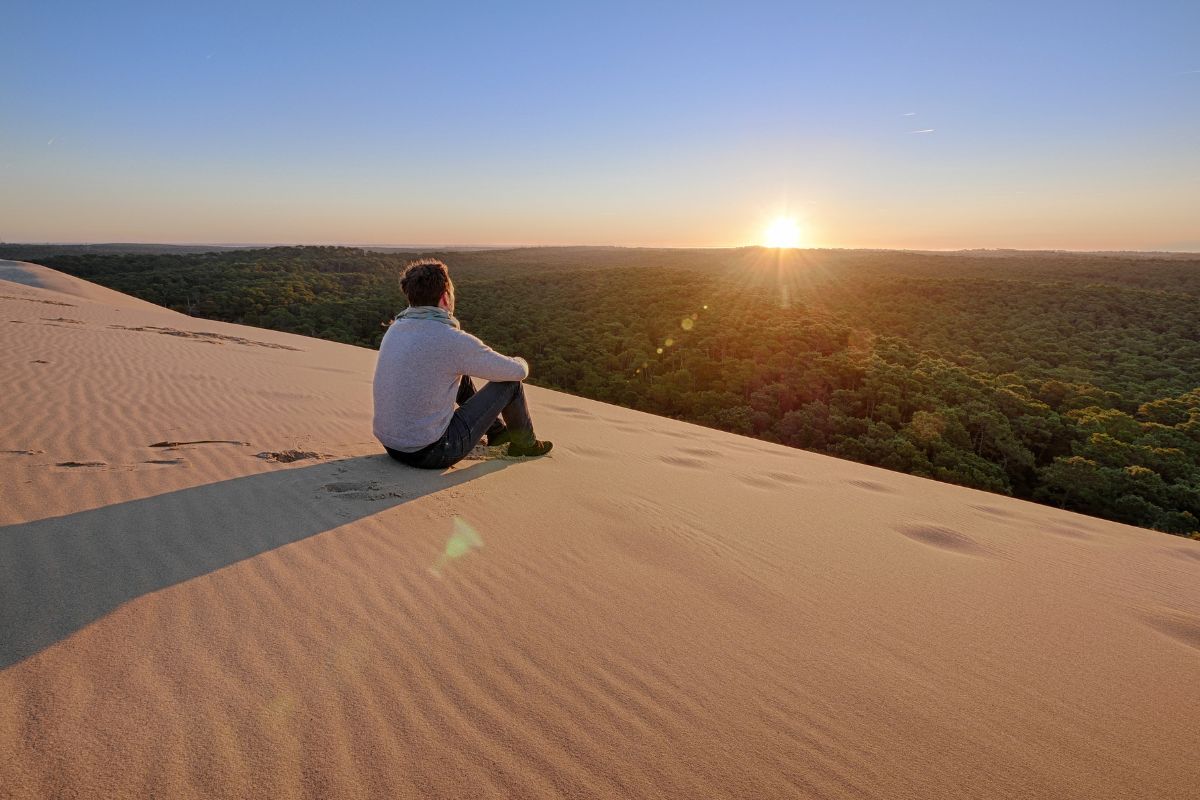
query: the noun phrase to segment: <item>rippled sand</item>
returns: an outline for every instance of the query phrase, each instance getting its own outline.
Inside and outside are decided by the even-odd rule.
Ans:
[[[529,390],[539,434],[557,443],[551,457],[517,462],[483,451],[446,473],[414,471],[382,457],[370,434],[372,351],[268,331],[191,319],[43,269],[5,262],[0,271],[0,698],[0,797],[474,797],[1190,798],[1200,784],[1195,737],[1200,680],[1200,543],[737,437],[536,388]]]

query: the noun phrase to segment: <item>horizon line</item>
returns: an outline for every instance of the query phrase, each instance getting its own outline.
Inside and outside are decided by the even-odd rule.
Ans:
[[[758,244],[722,245],[639,245],[617,244],[371,244],[336,242],[179,242],[157,241],[80,241],[16,242],[0,241],[0,246],[35,246],[42,247],[65,246],[77,247],[90,246],[126,246],[207,247],[226,249],[263,249],[277,247],[341,247],[363,249],[384,249],[418,251],[447,251],[545,249],[711,250],[768,249],[814,251],[856,251],[934,253],[1002,252],[1027,253],[1069,253],[1088,254],[1117,253],[1152,254],[1157,253],[1200,255],[1200,245],[1193,249],[1140,249],[1124,248],[1086,249],[1043,247],[1028,248],[1010,247],[969,247],[947,248],[844,246],[814,246],[783,248],[774,248]]]

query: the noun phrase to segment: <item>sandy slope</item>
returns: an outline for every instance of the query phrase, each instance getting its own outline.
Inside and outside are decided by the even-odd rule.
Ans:
[[[60,302],[70,302],[73,297],[120,309],[131,308],[146,310],[156,310],[161,313],[173,313],[168,310],[142,300],[37,264],[0,259],[0,289],[13,288],[12,283],[50,290],[55,293],[72,296],[57,298]],[[53,300],[53,295],[44,295]]]
[[[540,434],[558,443],[546,460],[471,460],[441,475],[404,468],[381,456],[369,433],[372,351],[177,315],[67,278],[11,266],[0,284],[0,487],[0,797],[563,797],[1180,798],[1197,796],[1196,715],[1200,699],[1200,543],[805,453],[535,388],[530,390]],[[281,464],[255,454],[299,449],[329,456]]]

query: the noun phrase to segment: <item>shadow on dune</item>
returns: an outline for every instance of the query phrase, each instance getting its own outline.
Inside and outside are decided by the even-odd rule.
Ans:
[[[0,528],[0,669],[4,669],[65,638],[131,600],[419,498],[506,468],[510,461],[481,461],[446,472],[423,471],[400,466],[384,455],[346,459],[232,479],[63,516]]]
[[[0,281],[7,281],[37,288],[44,288],[44,282],[35,275],[22,262],[0,259]]]

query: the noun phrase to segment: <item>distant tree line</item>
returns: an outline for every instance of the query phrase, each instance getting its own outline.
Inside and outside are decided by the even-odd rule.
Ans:
[[[1200,260],[1174,257],[989,254],[984,256],[907,253],[640,250],[548,248],[444,254],[457,284],[463,325],[500,350],[527,356],[538,385],[848,459],[1183,535],[1200,535]],[[46,265],[186,313],[376,347],[388,321],[405,305],[395,277],[413,254],[309,247],[189,254],[69,255],[42,259]]]

